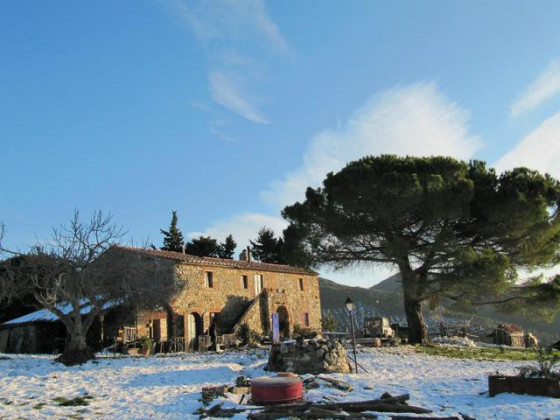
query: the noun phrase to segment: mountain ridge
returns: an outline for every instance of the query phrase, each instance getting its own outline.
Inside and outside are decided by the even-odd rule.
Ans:
[[[364,317],[377,316],[386,316],[393,322],[406,323],[400,274],[397,273],[369,288],[343,285],[332,280],[320,277],[319,282],[320,293],[323,315],[331,315],[339,322],[339,329],[349,328],[348,314],[343,306],[347,295],[357,304],[356,318],[356,327],[361,328]],[[558,341],[560,329],[560,315],[549,323],[543,320],[535,320],[522,313],[507,313],[501,312],[492,306],[476,307],[462,307],[449,301],[434,310],[425,307],[424,312],[427,323],[432,332],[437,332],[440,322],[444,321],[450,324],[470,324],[479,335],[485,335],[500,323],[514,324],[532,332],[544,342]]]

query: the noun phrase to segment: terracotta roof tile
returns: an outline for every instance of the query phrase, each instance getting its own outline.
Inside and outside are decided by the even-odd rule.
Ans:
[[[246,269],[260,271],[278,272],[294,274],[313,275],[319,275],[312,270],[280,264],[241,261],[230,259],[224,259],[208,257],[203,257],[177,252],[158,250],[144,249],[125,246],[114,246],[114,247],[134,252],[159,258],[169,259],[190,264],[204,265],[226,267],[241,269]]]
[[[500,324],[498,327],[499,330],[500,328],[510,333],[514,333],[521,332],[524,331],[519,327],[515,325],[509,324]]]

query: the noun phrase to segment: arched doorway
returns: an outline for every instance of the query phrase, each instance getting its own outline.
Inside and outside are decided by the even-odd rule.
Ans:
[[[198,350],[198,336],[203,335],[203,320],[201,315],[195,312],[189,314],[188,319],[188,338],[189,348],[194,351]]]
[[[284,306],[280,306],[277,310],[278,315],[279,319],[279,325],[280,335],[283,337],[288,337],[290,336],[290,332],[289,315],[287,310]]]
[[[182,315],[176,315],[174,319],[173,326],[174,331],[173,332],[173,336],[178,338],[179,337],[185,337],[184,332],[185,334],[184,327],[184,316]]]

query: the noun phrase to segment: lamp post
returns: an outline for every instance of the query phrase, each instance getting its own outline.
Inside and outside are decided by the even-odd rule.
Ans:
[[[100,339],[101,349],[103,349],[104,343],[104,315],[102,314],[99,315],[100,327]]]
[[[356,350],[355,336],[354,325],[354,318],[353,314],[355,310],[355,305],[353,301],[351,300],[349,296],[347,296],[347,298],[345,302],[346,309],[349,311],[350,315],[351,334],[352,338],[353,351],[355,366],[355,372],[357,375],[358,371],[358,368]]]

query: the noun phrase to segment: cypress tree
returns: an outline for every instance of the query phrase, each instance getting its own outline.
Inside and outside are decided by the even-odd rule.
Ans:
[[[160,229],[160,230],[164,237],[162,250],[172,251],[177,252],[182,252],[182,248],[184,244],[183,236],[180,230],[177,226],[178,217],[176,211],[172,211],[172,218],[169,230],[167,231]]]

